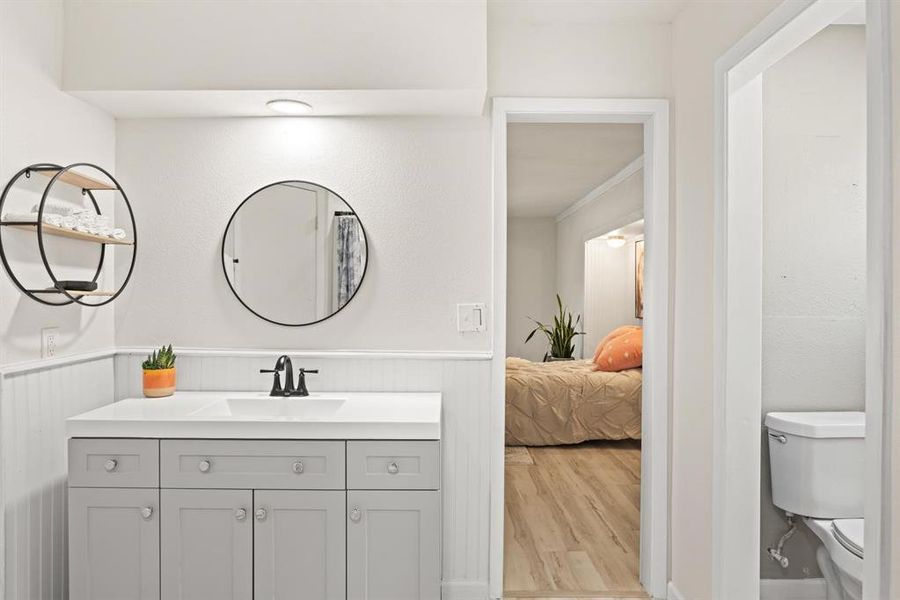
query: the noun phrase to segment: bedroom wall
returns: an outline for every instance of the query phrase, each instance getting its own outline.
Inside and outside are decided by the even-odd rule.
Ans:
[[[762,411],[864,410],[865,383],[866,221],[866,94],[865,27],[857,25],[830,26],[763,73],[763,244]],[[819,541],[806,528],[786,546],[791,565],[785,570],[765,556],[765,546],[772,545],[786,528],[783,514],[772,505],[768,445],[764,441],[761,474],[761,576],[767,579],[819,576],[814,553]]]
[[[64,13],[62,0],[39,0],[31,2],[0,2],[0,129],[0,181],[5,182],[30,163],[51,162],[66,165],[76,162],[93,162],[115,173],[115,122],[110,116],[58,90],[62,74],[63,24]],[[78,306],[52,307],[40,304],[20,293],[3,271],[0,281],[0,365],[41,359],[41,328],[59,327],[57,356],[76,354],[113,346],[113,306],[95,310]],[[11,230],[5,232],[4,240],[19,274],[26,273],[25,285],[48,285],[49,281],[35,249],[32,233]],[[17,212],[28,211],[37,200],[35,194],[39,186],[42,193],[46,179],[39,177],[28,181],[21,180],[9,197],[10,208]],[[96,260],[96,250],[65,241],[56,246],[68,252],[87,253],[76,261],[65,260],[54,264],[89,264]],[[56,198],[66,186],[61,185],[52,192]],[[75,201],[80,201],[80,195],[73,189]]]
[[[540,362],[548,348],[545,337],[539,333],[526,345],[525,339],[534,326],[529,316],[544,322],[551,320],[556,308],[555,300],[556,288],[556,223],[554,218],[510,218],[508,222],[507,287],[507,356],[514,356]]]
[[[589,240],[584,244],[585,260],[584,326],[585,333],[584,340],[585,357],[590,358],[594,350],[606,334],[618,327],[625,325],[642,325],[642,319],[635,318],[635,242],[644,237],[640,235],[627,235],[625,245],[619,248],[610,247],[605,239],[597,238]]]
[[[627,178],[594,201],[557,223],[557,286],[563,301],[574,314],[585,315],[585,248],[584,244],[587,240],[628,224],[638,219],[643,208],[643,170],[641,169]],[[576,344],[576,356],[593,355],[593,348],[580,338]]]

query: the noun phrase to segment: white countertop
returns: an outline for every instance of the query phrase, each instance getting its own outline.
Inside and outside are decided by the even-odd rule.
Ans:
[[[401,392],[365,393],[357,392],[313,393],[306,397],[273,398],[264,392],[177,392],[168,398],[129,398],[67,419],[67,433],[71,437],[217,438],[223,439],[441,439],[441,394],[436,392],[420,393]]]

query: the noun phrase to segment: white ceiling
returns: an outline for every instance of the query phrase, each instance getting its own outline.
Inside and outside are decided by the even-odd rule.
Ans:
[[[577,123],[511,123],[508,130],[508,211],[510,216],[524,218],[555,217],[643,154],[643,127],[637,124]]]
[[[534,24],[570,24],[579,25],[623,23],[649,23],[662,24],[671,23],[687,3],[687,0],[488,0],[488,17],[493,20]]]

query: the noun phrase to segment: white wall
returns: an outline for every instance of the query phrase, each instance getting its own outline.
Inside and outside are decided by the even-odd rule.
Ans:
[[[549,348],[545,336],[539,333],[526,345],[524,340],[535,325],[528,317],[532,317],[546,323],[556,312],[556,223],[554,218],[510,218],[508,222],[507,243],[507,356],[515,356],[534,361],[540,361]]]
[[[671,25],[664,23],[614,22],[599,22],[565,17],[588,3],[570,3],[564,8],[551,2],[542,1],[528,2],[494,1],[488,3],[488,96],[605,97],[669,97],[671,88]],[[530,17],[533,9],[558,20],[539,22]]]
[[[763,246],[762,414],[772,411],[822,410],[863,410],[865,389],[866,221],[866,132],[865,31],[863,26],[844,25],[829,27],[767,70],[763,77]],[[761,468],[761,577],[766,578],[798,578],[818,572],[814,553],[819,541],[807,530],[786,546],[791,568],[783,569],[765,556],[765,546],[773,544],[786,528],[782,513],[772,505],[767,443],[763,444]]]
[[[635,241],[643,239],[643,235],[628,235],[624,246],[617,248],[610,247],[605,239],[595,238],[584,243],[585,261],[584,323],[585,334],[583,343],[585,359],[591,357],[599,342],[612,330],[623,325],[642,325],[643,320],[635,317]]]
[[[102,0],[67,0],[65,90],[370,90],[483,89],[485,85],[485,0],[376,3],[359,0],[324,2],[238,0],[210,3],[181,0],[162,2],[109,2]]]
[[[62,1],[37,0],[30,2],[0,2],[0,132],[0,181],[5,183],[21,169],[33,163],[50,162],[66,165],[76,162],[93,162],[115,173],[115,128],[113,118],[59,90],[62,69],[63,9]],[[83,308],[78,306],[50,307],[38,303],[17,291],[4,270],[0,276],[0,365],[40,358],[41,327],[59,327],[58,355],[64,355],[111,347],[113,343],[113,306],[109,305],[101,309]],[[17,256],[16,267],[28,273],[30,282],[50,286],[49,276],[43,273],[33,234],[8,230],[3,236]],[[30,210],[38,181],[40,176],[15,189],[29,190],[24,194],[11,193],[13,208]],[[64,242],[66,251],[79,253],[78,259],[95,264],[96,248],[79,248],[71,242]]]
[[[778,4],[779,0],[761,0],[757,2],[690,2],[674,21],[672,55],[674,91],[673,114],[673,154],[675,241],[675,276],[672,432],[671,549],[671,578],[683,597],[692,600],[711,600],[712,575],[715,562],[711,552],[712,479],[713,295],[714,134],[714,62]]]
[[[628,224],[635,220],[643,209],[643,170],[641,169],[627,178],[594,201],[557,223],[557,286],[564,302],[574,314],[584,314],[585,282],[585,241]],[[576,352],[583,348],[582,356],[593,355],[593,348],[583,340],[576,342]]]
[[[117,123],[118,178],[128,188],[140,226],[141,246],[132,283],[116,304],[116,341],[124,346],[170,343],[184,347],[401,350],[489,350],[489,333],[459,334],[456,328],[456,303],[488,301],[490,286],[490,138],[488,118],[397,118],[124,120]],[[358,293],[338,317],[304,328],[286,328],[263,322],[240,305],[227,286],[221,266],[221,241],[228,218],[244,197],[265,184],[286,179],[299,179],[323,184],[340,195],[356,210],[367,232],[369,261],[366,277]]]

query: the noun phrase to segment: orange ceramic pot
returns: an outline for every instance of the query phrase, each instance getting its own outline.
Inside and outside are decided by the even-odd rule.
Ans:
[[[143,370],[143,392],[145,397],[164,397],[172,395],[175,391],[176,387],[176,367],[167,369]]]

